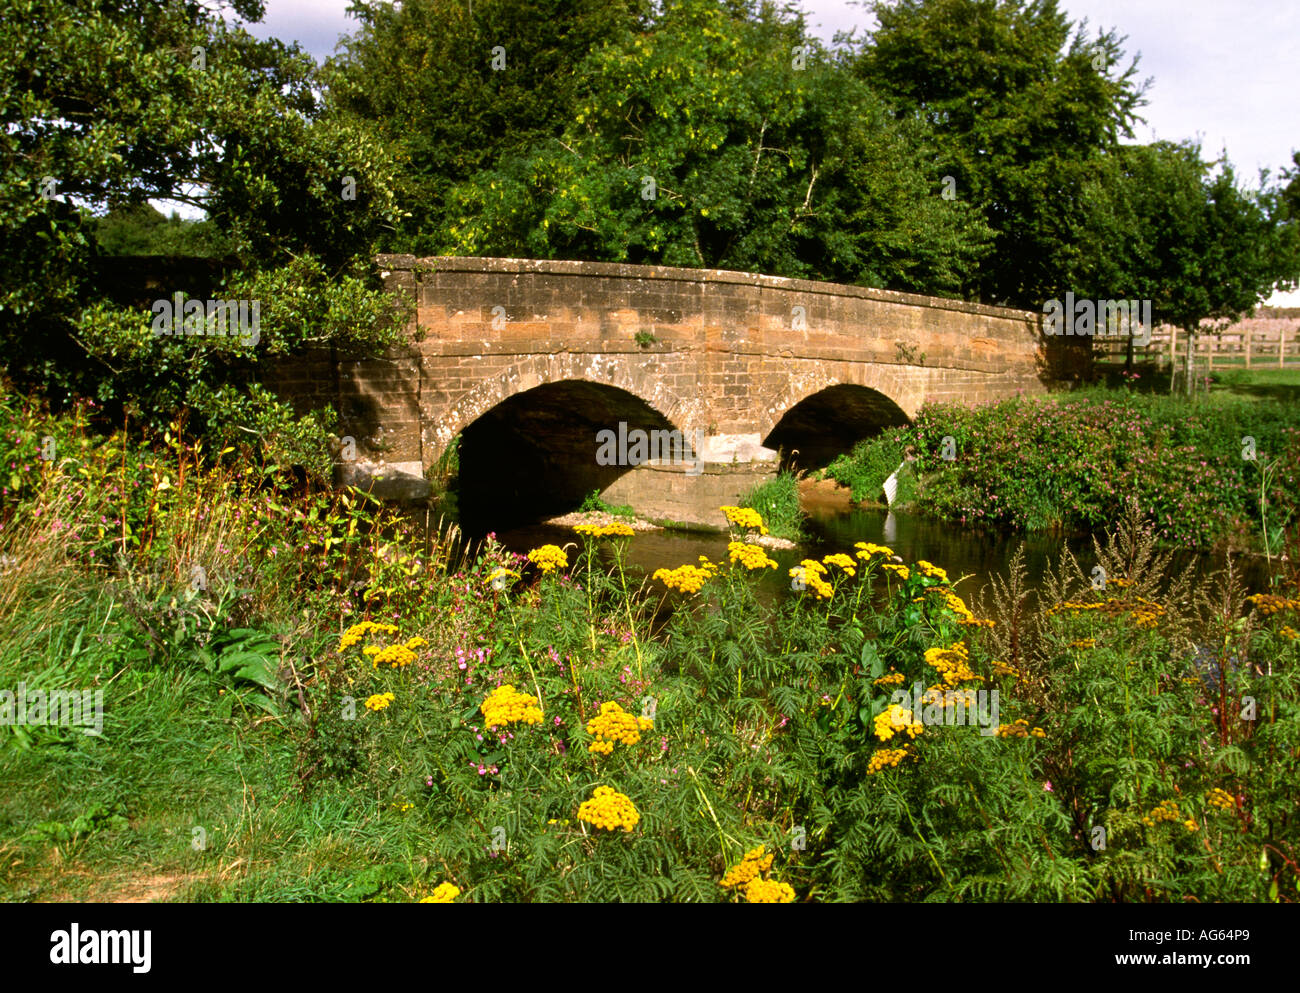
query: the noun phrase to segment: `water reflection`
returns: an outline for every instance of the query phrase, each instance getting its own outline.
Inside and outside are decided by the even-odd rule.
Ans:
[[[1063,549],[1070,549],[1087,576],[1096,562],[1091,535],[1015,534],[962,527],[934,519],[870,508],[814,511],[809,518],[810,541],[794,550],[768,552],[781,565],[778,571],[767,570],[762,582],[774,588],[789,588],[788,569],[802,558],[852,550],[853,542],[864,541],[888,545],[908,564],[924,559],[943,567],[954,581],[967,576],[956,588],[966,597],[976,593],[995,575],[1005,575],[1016,552],[1023,544],[1028,584],[1038,587],[1048,566],[1056,568]],[[721,562],[727,559],[727,535],[702,532],[659,531],[639,533],[629,541],[626,564],[648,576],[659,568],[672,568],[697,561],[700,554]],[[513,551],[524,552],[545,543],[577,543],[577,537],[569,527],[534,525],[504,531],[497,538]],[[1223,565],[1222,556],[1183,552],[1175,553],[1174,569],[1190,568],[1199,580]],[[1236,562],[1251,592],[1268,589],[1264,560],[1239,558]]]

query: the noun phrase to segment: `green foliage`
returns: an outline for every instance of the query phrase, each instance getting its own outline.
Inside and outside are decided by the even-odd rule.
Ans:
[[[1096,390],[1038,399],[1014,399],[976,408],[952,404],[927,405],[912,424],[860,445],[828,467],[826,474],[853,488],[853,499],[878,492],[878,482],[896,468],[906,446],[915,447],[919,487],[913,493],[901,484],[898,498],[928,513],[962,523],[987,523],[1026,530],[1093,529],[1118,521],[1131,495],[1163,541],[1200,548],[1237,539],[1242,529],[1260,530],[1265,513],[1275,529],[1292,521],[1300,511],[1293,484],[1300,461],[1300,433],[1294,429],[1295,409],[1287,404],[1260,404],[1221,393],[1194,404],[1178,397]],[[1243,459],[1243,438],[1254,438],[1258,457]],[[945,439],[952,438],[953,460],[944,459]]]
[[[852,63],[853,71],[886,99],[900,117],[919,117],[932,123],[940,176],[952,176],[957,203],[973,204],[993,233],[993,248],[974,275],[972,289],[980,299],[1038,310],[1046,299],[1061,298],[1065,287],[1078,287],[1112,244],[1063,235],[1084,228],[1098,207],[1089,191],[1123,136],[1129,136],[1146,88],[1135,86],[1136,58],[1125,66],[1120,37],[1111,29],[1091,38],[1054,2],[962,0],[881,0],[870,5],[880,25],[861,39]]]
[[[862,441],[856,444],[852,452],[838,456],[825,468],[825,476],[851,488],[851,499],[856,502],[871,500],[884,501],[883,484],[904,460],[906,445],[901,431],[889,431],[875,438]]]
[[[635,510],[629,505],[610,505],[600,497],[600,490],[594,490],[586,495],[578,508],[579,512],[598,512],[611,514],[615,516],[631,518],[635,516]]]
[[[181,255],[219,258],[229,253],[230,247],[210,220],[194,221],[182,219],[175,211],[168,218],[148,203],[112,209],[104,216],[95,219],[95,240],[101,253],[116,256],[145,255]]]
[[[774,478],[758,484],[741,498],[739,505],[759,511],[772,535],[789,540],[798,541],[806,536],[804,525],[806,518],[799,501],[798,479],[793,473],[780,472]]]

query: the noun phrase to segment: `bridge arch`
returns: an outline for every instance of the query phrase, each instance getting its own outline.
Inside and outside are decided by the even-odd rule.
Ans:
[[[824,467],[838,455],[850,451],[856,443],[876,435],[889,428],[906,424],[910,419],[906,411],[895,401],[878,389],[853,383],[832,383],[814,391],[786,407],[762,437],[764,447],[781,451],[783,467],[810,470]]]
[[[526,523],[578,508],[589,493],[605,490],[650,453],[636,454],[636,431],[657,443],[656,456],[685,458],[690,453],[679,449],[690,444],[687,434],[643,398],[626,389],[584,379],[566,379],[517,390],[478,415],[460,431],[457,490],[462,524],[471,532]],[[629,439],[623,446],[608,443],[611,437]]]
[[[656,356],[639,356],[633,359],[621,353],[601,354],[566,352],[557,354],[532,356],[493,372],[490,364],[477,357],[461,359],[464,378],[473,382],[472,387],[455,401],[426,433],[424,445],[426,463],[436,462],[453,438],[488,411],[515,396],[546,385],[579,381],[610,387],[634,396],[665,419],[675,424],[694,423],[698,418],[698,402],[683,401],[669,386],[661,374]],[[490,366],[481,373],[471,367],[480,364]]]

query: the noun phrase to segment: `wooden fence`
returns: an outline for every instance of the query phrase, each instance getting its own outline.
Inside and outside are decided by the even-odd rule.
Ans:
[[[1300,309],[1266,309],[1216,334],[1198,333],[1193,361],[1198,370],[1238,367],[1247,368],[1281,368],[1300,366]],[[1167,326],[1157,326],[1151,333],[1151,340],[1144,346],[1134,345],[1134,361],[1139,362],[1154,362],[1168,367],[1171,363],[1181,369],[1185,361],[1187,334]],[[1124,362],[1127,340],[1122,337],[1096,337],[1094,341],[1094,358],[1100,362]]]

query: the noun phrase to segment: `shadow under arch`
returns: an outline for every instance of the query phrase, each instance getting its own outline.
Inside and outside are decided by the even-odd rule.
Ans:
[[[765,447],[782,451],[781,469],[813,470],[823,468],[837,456],[850,451],[857,442],[876,436],[888,428],[907,424],[910,420],[896,402],[877,390],[853,384],[841,384],[828,387],[810,395],[788,409],[762,442]]]
[[[480,415],[460,433],[457,491],[461,527],[473,537],[533,522],[578,508],[588,493],[605,490],[634,466],[630,464],[600,465],[598,433],[608,430],[617,436],[623,423],[627,432],[675,431],[675,425],[641,398],[621,388],[584,380],[560,380],[514,394]]]

